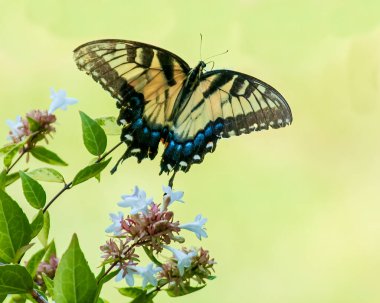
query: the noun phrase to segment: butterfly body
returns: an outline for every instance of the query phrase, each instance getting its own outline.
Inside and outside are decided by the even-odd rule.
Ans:
[[[161,161],[161,172],[176,172],[180,170],[187,172],[193,164],[202,162],[205,154],[215,150],[218,139],[265,129],[284,127],[292,122],[291,111],[285,99],[273,87],[249,75],[229,70],[217,70],[204,72],[205,62],[201,61],[193,68],[175,54],[152,45],[133,41],[121,40],[98,40],[83,45],[74,50],[74,57],[79,69],[84,70],[103,86],[117,101],[117,106],[120,111],[117,121],[122,127],[121,139],[129,146],[120,161],[135,155],[140,163],[144,158],[154,159],[158,152],[159,143],[163,142],[165,146]]]

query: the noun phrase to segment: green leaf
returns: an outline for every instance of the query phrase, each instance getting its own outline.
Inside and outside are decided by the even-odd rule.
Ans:
[[[105,150],[107,145],[107,139],[106,135],[104,131],[96,121],[92,119],[83,112],[80,112],[80,116],[82,121],[83,141],[86,148],[90,153],[96,156],[100,156]]]
[[[113,272],[109,273],[103,277],[103,276],[105,272],[105,266],[102,266],[102,269],[96,278],[97,284],[96,298],[99,302],[99,296],[101,292],[103,285],[114,277],[118,274],[119,270],[114,270]]]
[[[0,294],[0,302],[2,302],[6,299],[7,295],[5,294]]]
[[[166,290],[167,294],[172,297],[176,297],[186,295],[200,290],[206,286],[207,285],[203,285],[198,287],[187,286],[185,285],[180,288],[170,289],[168,289]]]
[[[6,186],[6,182],[7,174],[6,170],[3,170],[0,174],[0,190],[3,190],[4,191]]]
[[[14,173],[13,173],[6,176],[5,181],[5,187],[9,186],[10,185],[19,179],[20,176],[18,172]]]
[[[21,294],[29,292],[33,289],[33,280],[28,272],[25,267],[18,265],[0,265],[0,295],[7,294]]]
[[[113,272],[109,273],[105,276],[99,281],[99,285],[101,283],[103,283],[103,284],[107,282],[113,278],[118,274],[119,270],[114,270],[116,271],[111,271]]]
[[[83,253],[80,248],[76,234],[74,234],[69,247],[62,257],[57,270],[54,281],[54,289],[55,299],[57,303],[69,302],[82,303],[86,303],[93,302],[95,298],[97,285],[94,274],[91,271],[85,258]]]
[[[21,178],[24,195],[26,199],[32,207],[36,208],[37,209],[43,208],[46,202],[46,194],[42,186],[36,181],[25,173],[21,171],[19,173]]]
[[[67,166],[68,164],[61,159],[57,154],[41,146],[36,146],[30,150],[30,153],[37,159],[41,161],[52,165]]]
[[[41,168],[28,172],[29,176],[36,180],[48,182],[63,183],[65,183],[64,177],[61,174],[61,173],[54,169],[50,168]]]
[[[119,125],[117,123],[116,117],[99,117],[101,118],[96,118],[95,121],[102,127],[106,134],[107,135],[115,135],[120,136],[121,134],[122,127]]]
[[[99,273],[96,277],[96,281],[98,282],[105,273],[105,266],[103,265],[100,272]]]
[[[98,298],[97,303],[109,303],[109,301],[105,299],[101,298]]]
[[[5,190],[6,187],[12,184],[20,178],[18,177],[20,177],[18,172],[14,173],[8,175],[6,170],[3,170],[0,174],[0,188],[1,190]]]
[[[19,145],[19,143],[13,143],[8,145],[7,145],[1,148],[0,149],[0,156],[6,155],[9,151],[11,151],[14,147]]]
[[[98,163],[93,164],[86,167],[78,172],[73,181],[72,186],[74,186],[86,181],[91,178],[94,177],[100,173],[107,166],[111,159],[110,157],[108,160]]]
[[[37,236],[43,246],[45,247],[47,246],[49,233],[50,227],[50,216],[48,212],[45,212],[44,215],[44,220],[43,227]]]
[[[42,277],[49,294],[49,296],[50,296],[54,299],[55,299],[54,292],[54,281],[48,277],[45,273],[42,273]]]
[[[32,133],[39,131],[41,129],[41,125],[35,120],[32,118],[28,116],[26,116],[29,126],[29,130],[30,129]]]
[[[52,240],[47,247],[47,250],[43,261],[48,262],[50,262],[50,258],[53,256],[57,256],[55,243],[54,240]]]
[[[12,263],[19,263],[19,262],[23,256],[30,248],[34,246],[34,243],[30,243],[21,247],[16,251],[14,259]]]
[[[145,252],[151,261],[157,265],[157,266],[161,267],[162,265],[162,263],[158,260],[157,259],[154,255],[152,250],[151,250],[145,246],[143,246],[143,248]]]
[[[146,290],[144,290],[138,287],[126,287],[124,288],[118,288],[119,293],[130,298],[136,298],[142,295],[142,294],[146,294]]]
[[[10,300],[9,303],[25,303],[27,298],[27,295],[23,294],[21,295],[12,295]],[[34,302],[36,301],[31,301]]]
[[[12,148],[5,156],[3,160],[4,165],[5,167],[9,167],[12,163],[12,161],[15,156],[19,150],[20,148],[19,144],[18,144]]]
[[[34,277],[36,274],[38,267],[44,256],[46,252],[46,248],[43,248],[35,253],[29,260],[27,263],[26,268],[32,277]]]
[[[155,292],[147,294],[145,290],[144,293],[142,293],[136,297],[131,301],[128,303],[153,303],[153,301],[152,299],[156,296],[157,292]]]
[[[94,158],[89,162],[89,164],[93,164],[97,163],[98,159],[98,157]],[[96,178],[99,183],[101,180],[101,173],[98,174],[93,177]]]
[[[40,232],[44,225],[44,215],[42,210],[39,210],[39,211],[30,224],[31,229],[32,231],[31,235],[31,239],[32,239],[37,236],[39,232]]]
[[[16,254],[17,250],[24,246],[28,244],[31,239],[31,235],[32,231],[26,216],[16,202],[9,196],[4,192],[0,190],[0,258],[6,262],[12,262]]]

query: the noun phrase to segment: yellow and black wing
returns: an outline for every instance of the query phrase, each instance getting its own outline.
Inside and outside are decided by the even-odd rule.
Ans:
[[[171,113],[175,101],[190,68],[187,63],[176,55],[166,50],[147,44],[133,41],[112,39],[106,40],[99,40],[90,42],[80,46],[74,50],[74,59],[79,69],[84,71],[88,74],[106,90],[110,92],[113,97],[117,99],[117,104],[122,110],[127,107],[131,107],[131,102],[133,102],[133,96],[137,96],[143,104],[143,115],[148,125],[152,128],[163,128]]]
[[[198,133],[205,129],[207,125],[214,123],[217,121],[224,127],[219,126],[220,131],[219,135],[226,138],[234,135],[247,134],[253,131],[258,131],[271,128],[279,128],[288,125],[292,122],[292,114],[289,105],[281,94],[274,88],[262,81],[246,74],[228,70],[215,70],[202,75],[201,81],[186,105],[179,113],[174,122],[174,130],[177,140],[182,141],[194,139]]]
[[[217,140],[223,137],[227,138],[234,135],[247,134],[253,131],[258,131],[266,129],[284,127],[292,123],[292,115],[289,105],[280,93],[274,88],[262,81],[246,74],[228,70],[215,70],[201,75],[199,83],[194,89],[191,96],[177,112],[173,120],[172,133],[172,138],[164,153],[161,163],[162,170],[168,172],[173,169],[187,171],[192,164],[202,162],[206,153],[215,151]]]

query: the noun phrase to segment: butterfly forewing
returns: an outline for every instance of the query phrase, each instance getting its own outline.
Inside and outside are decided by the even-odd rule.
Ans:
[[[177,96],[190,68],[184,61],[177,56],[160,48],[146,44],[137,42],[121,40],[100,40],[85,44],[77,48],[74,52],[74,57],[79,69],[86,71],[89,74],[119,101],[119,105],[123,106],[129,98],[135,93],[141,93],[144,97],[145,109],[143,113],[147,121],[152,127],[157,126],[163,126],[170,115]]]

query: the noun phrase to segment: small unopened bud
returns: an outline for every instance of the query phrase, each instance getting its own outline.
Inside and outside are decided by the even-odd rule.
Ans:
[[[173,241],[175,241],[179,243],[184,243],[185,242],[185,238],[181,236],[173,236]]]
[[[161,204],[161,211],[166,211],[169,204],[170,204],[171,200],[170,195],[166,194],[164,194],[162,206]]]

